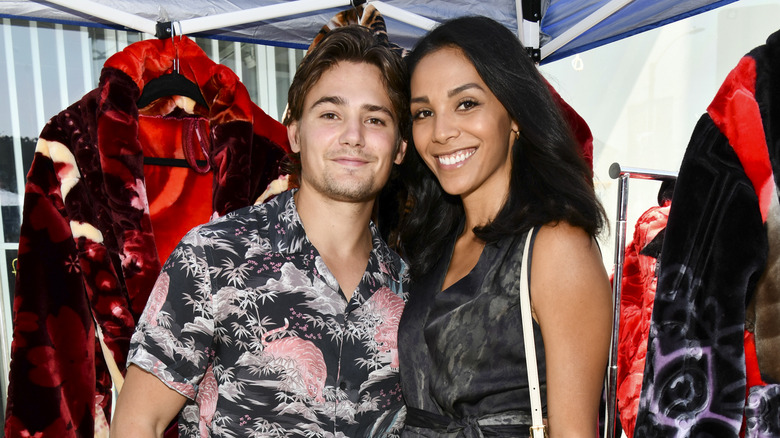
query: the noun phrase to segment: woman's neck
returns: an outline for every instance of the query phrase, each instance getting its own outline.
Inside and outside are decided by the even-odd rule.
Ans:
[[[471,230],[475,227],[485,226],[495,218],[503,207],[506,200],[506,193],[497,193],[490,196],[484,196],[484,194],[473,194],[461,196],[465,215],[465,225],[464,230]]]

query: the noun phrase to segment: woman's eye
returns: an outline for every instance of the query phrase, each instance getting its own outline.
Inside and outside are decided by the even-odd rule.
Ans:
[[[471,100],[465,100],[467,101],[463,101],[459,104],[459,108],[467,110],[475,107],[479,105],[477,101]]]
[[[413,113],[413,119],[418,120],[416,119],[421,119],[429,117],[433,114],[430,110],[419,110]]]

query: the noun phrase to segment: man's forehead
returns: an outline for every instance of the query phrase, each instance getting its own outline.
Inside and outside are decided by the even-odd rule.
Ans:
[[[363,102],[357,103],[366,106],[381,106],[392,105],[386,82],[379,67],[369,62],[341,60],[326,69],[312,85],[305,98],[305,109],[313,107],[321,103],[332,103],[338,105],[347,105],[353,102],[350,96],[356,96],[361,89],[373,98],[380,98],[375,102],[369,103]],[[372,75],[382,85],[378,86],[370,83]],[[361,78],[367,78],[363,82]],[[365,87],[361,85],[371,85]]]
[[[385,84],[386,81],[380,68],[372,63],[364,61],[354,61],[342,60],[337,62],[323,70],[318,79],[312,85],[312,90],[321,84],[324,80],[331,81],[338,78],[342,78],[348,75],[350,78],[349,82],[354,83],[354,79],[360,77],[366,77],[375,76],[383,85],[382,90],[387,94],[387,88]]]

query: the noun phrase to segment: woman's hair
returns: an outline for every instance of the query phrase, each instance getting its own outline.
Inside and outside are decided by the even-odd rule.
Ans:
[[[511,149],[512,168],[507,198],[502,208],[490,223],[474,229],[475,235],[487,243],[493,243],[505,237],[523,233],[531,227],[562,221],[581,228],[595,238],[605,224],[605,213],[594,191],[591,170],[582,155],[581,150],[551,93],[548,85],[517,38],[500,23],[485,17],[462,17],[445,22],[423,37],[406,59],[409,77],[413,74],[420,60],[439,49],[450,47],[460,49],[473,65],[484,82],[520,127],[521,132]],[[441,256],[448,241],[463,226],[464,210],[460,197],[448,195],[424,163],[414,147],[409,147],[401,170],[409,197],[400,228],[400,250],[410,261],[412,276],[418,276],[428,271]]]

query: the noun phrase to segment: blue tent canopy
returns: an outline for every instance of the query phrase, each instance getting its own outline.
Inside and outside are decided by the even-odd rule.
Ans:
[[[731,3],[737,0],[721,0],[717,1],[707,0],[636,0],[627,2],[625,6],[547,56],[542,61],[547,62],[566,57],[584,51],[685,18]],[[585,18],[610,2],[609,0],[552,0],[542,19],[541,30],[549,39],[546,43],[560,37],[568,30],[573,28]]]
[[[464,15],[484,15],[497,20],[519,35],[527,47],[538,49],[541,62],[548,62],[580,52],[736,1],[729,0],[493,0],[489,2],[469,0],[369,0],[384,15],[392,41],[408,48],[431,27],[446,19]],[[350,7],[355,0],[230,0],[99,0],[1,0],[0,17],[19,18],[89,26],[128,28],[154,34],[157,21],[175,21],[182,34],[290,47],[306,48],[322,25],[338,12]],[[516,19],[521,13],[526,20]]]

